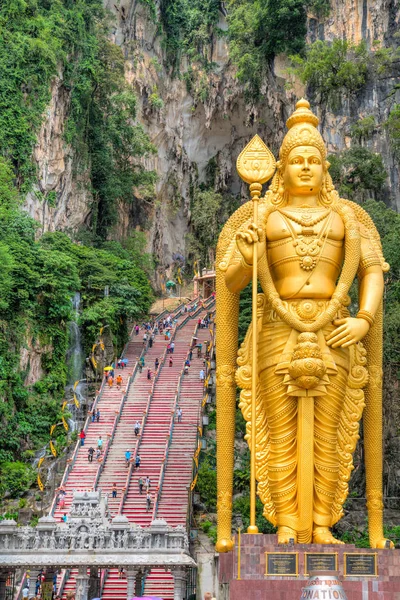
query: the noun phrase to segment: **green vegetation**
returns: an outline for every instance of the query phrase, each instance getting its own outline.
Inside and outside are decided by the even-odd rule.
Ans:
[[[328,156],[328,160],[331,164],[330,173],[340,195],[345,198],[360,200],[372,195],[377,198],[381,198],[387,178],[387,173],[384,166],[381,155],[376,154],[364,147],[356,145],[335,155]]]
[[[338,535],[339,539],[346,543],[350,544],[354,544],[357,548],[370,548],[369,539],[368,528],[367,524],[363,527],[354,527],[350,530]],[[394,526],[392,527],[384,527],[384,534],[386,538],[394,542],[397,549],[400,543],[400,526]]]
[[[214,262],[215,256],[214,254],[219,234],[225,222],[238,206],[237,200],[230,195],[217,193],[211,188],[202,189],[196,187],[193,194],[193,200],[191,206],[191,219],[192,231],[187,238],[189,259],[191,255],[201,259],[201,265],[206,265],[211,266]]]
[[[0,494],[4,495],[7,491],[12,498],[16,498],[26,490],[33,482],[35,474],[33,468],[22,462],[18,461],[14,462],[6,462],[1,464],[0,485]],[[21,506],[21,499],[19,508],[23,508],[24,505]]]
[[[101,249],[73,243],[65,233],[48,233],[36,241],[37,224],[20,208],[11,167],[0,158],[0,254],[4,273],[0,286],[2,317],[0,324],[0,420],[2,430],[0,448],[0,491],[6,489],[13,495],[18,495],[32,480],[31,472],[18,461],[13,469],[11,461],[30,460],[34,451],[47,442],[50,426],[61,419],[60,406],[66,382],[66,370],[65,357],[68,346],[68,331],[67,324],[71,317],[71,297],[77,291],[81,292],[83,305],[82,324],[86,348],[90,347],[97,335],[101,325],[108,325],[117,350],[121,349],[127,338],[128,320],[135,319],[146,313],[151,302],[152,294],[147,276],[143,270],[143,259],[135,253],[141,240],[129,240],[124,248],[116,242],[106,242]],[[27,387],[24,382],[30,368],[29,363],[21,363],[20,354],[23,348],[39,348],[42,353],[39,368],[43,374],[34,385]],[[60,432],[55,444],[60,450],[67,442],[65,433]],[[104,298],[104,288],[109,285],[109,296]]]
[[[254,100],[259,95],[261,83],[266,73],[269,61],[277,54],[284,52],[290,54],[299,53],[304,49],[306,30],[306,8],[303,0],[229,0],[228,5],[228,32],[230,56],[237,68],[237,78],[244,84],[247,95]]]
[[[160,7],[161,22],[163,30],[163,44],[166,54],[167,65],[171,65],[174,74],[178,74],[183,56],[191,63],[197,63],[204,69],[208,71],[213,67],[209,59],[209,46],[219,18],[219,0],[161,0]]]
[[[395,104],[391,109],[388,119],[385,125],[388,131],[391,144],[397,158],[400,158],[400,104]]]
[[[207,456],[201,463],[198,472],[197,490],[199,491],[202,502],[204,502],[208,511],[215,511],[217,498],[217,484],[215,464],[215,456],[211,457]]]
[[[310,12],[319,19],[323,19],[330,15],[331,5],[330,0],[309,0],[307,7]]]
[[[373,133],[377,127],[374,115],[370,115],[359,120],[351,126],[350,131],[352,138],[355,139],[359,143],[363,140],[370,138]]]
[[[66,376],[65,356],[68,348],[68,322],[71,317],[71,299],[75,292],[81,292],[83,310],[81,322],[86,350],[90,348],[101,326],[107,326],[118,353],[127,339],[128,321],[145,315],[153,297],[147,273],[153,263],[144,252],[145,237],[137,232],[122,245],[108,240],[117,219],[120,202],[136,203],[135,210],[138,214],[142,208],[135,198],[135,189],[146,188],[147,197],[151,196],[154,173],[145,171],[139,159],[155,151],[142,129],[136,122],[136,98],[125,80],[122,50],[107,39],[110,21],[101,0],[4,0],[0,7],[0,255],[3,270],[0,285],[0,421],[2,430],[0,444],[0,494],[20,495],[32,482],[32,470],[23,462],[31,460],[36,450],[48,441],[49,427],[60,420]],[[75,168],[92,195],[91,215],[86,229],[74,234],[75,244],[64,232],[48,233],[38,240],[38,225],[20,207],[20,198],[28,191],[34,192],[39,200],[55,208],[58,201],[56,191],[40,192],[32,154],[51,96],[51,91],[56,85],[69,110],[65,127],[65,142],[73,147],[77,158]],[[55,441],[56,447],[61,450],[68,442],[65,432],[60,430]],[[34,366],[36,383],[26,386],[26,379]],[[32,365],[29,358],[37,355],[38,364]],[[103,296],[106,285],[110,295]]]
[[[293,66],[288,70],[288,74],[298,77],[303,83],[307,85],[309,94],[318,94],[320,103],[331,106],[334,110],[339,106],[343,97],[348,98],[355,95],[366,83],[368,79],[375,79],[391,72],[394,62],[398,62],[400,49],[396,47],[380,47],[380,43],[376,42],[372,51],[368,49],[366,44],[363,40],[358,44],[354,44],[346,40],[335,38],[332,43],[319,40],[305,47],[304,51],[290,57]],[[371,125],[367,118],[366,126],[368,131]]]
[[[366,83],[370,58],[365,42],[355,45],[345,40],[336,39],[332,42],[317,41],[307,47],[303,56],[299,55],[291,57],[295,73],[303,83],[307,84],[312,91],[320,95],[320,100],[324,105],[329,102],[335,106],[339,103],[342,96],[347,96],[355,93]]]
[[[62,89],[70,100],[70,110],[66,127],[66,141],[74,146],[80,159],[79,169],[88,172],[93,201],[90,228],[93,237],[103,239],[116,222],[116,206],[119,201],[130,202],[134,200],[134,187],[154,182],[154,174],[146,172],[135,158],[139,158],[154,150],[140,126],[135,124],[136,110],[136,98],[124,78],[124,64],[122,50],[107,40],[109,20],[100,0],[54,0],[4,0],[0,5],[0,155],[9,160],[15,173],[17,187],[24,193],[37,183],[32,153],[44,114],[51,97],[51,84],[62,72]],[[37,191],[38,195],[51,206],[56,206],[55,191],[51,191],[46,195]]]

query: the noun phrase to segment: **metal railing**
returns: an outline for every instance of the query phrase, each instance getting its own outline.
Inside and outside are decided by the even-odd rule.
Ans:
[[[22,598],[22,591],[24,588],[26,580],[26,572],[24,572],[23,575],[22,579],[17,589],[16,593],[14,597],[14,600],[21,600]]]
[[[214,357],[215,349],[215,319],[214,317],[212,327],[213,334],[212,332],[211,344],[209,352],[209,359],[206,363],[206,368],[204,384],[204,393],[202,402],[199,406],[199,410],[197,424],[196,449],[193,456],[192,475],[192,480],[189,489],[189,493],[186,520],[186,525],[187,531],[189,531],[192,517],[192,505],[193,493],[197,483],[200,453],[202,449],[202,444],[203,430],[202,417],[209,395],[208,387],[209,387],[211,372],[211,363]]]
[[[156,496],[153,507],[152,520],[156,518],[160,501],[162,496],[162,488],[168,461],[169,452],[172,442],[177,407],[180,400],[181,386],[184,375],[184,367],[180,373],[176,392],[171,411],[171,419],[169,431],[160,473],[158,485],[156,488]],[[178,327],[180,329],[191,319],[204,310],[210,308],[214,302],[214,298],[209,304],[205,306],[206,303],[201,304],[180,323]],[[198,334],[199,326],[196,322],[192,338]],[[206,375],[207,386],[208,384],[209,374],[207,373],[208,369],[208,365],[206,363],[206,373],[208,377]],[[184,360],[184,365],[188,358],[191,348],[189,350]],[[196,437],[199,438],[199,430]],[[199,408],[199,413],[202,411]],[[212,342],[212,349],[213,347],[213,340]],[[191,495],[190,497],[190,504],[191,502]],[[200,417],[198,416],[198,422]]]
[[[81,443],[78,437],[75,447],[74,451],[71,458],[67,460],[67,465],[64,472],[59,488],[60,489],[64,486],[68,478],[69,474],[72,470],[76,460]],[[91,415],[97,406],[100,399],[104,390],[105,382],[105,378],[103,378],[102,383],[100,389],[96,395],[93,403],[92,410],[88,413],[83,429],[85,433],[91,421]],[[49,512],[49,516],[53,516],[57,505],[57,498],[58,494],[55,493]]]
[[[122,514],[123,509],[131,482],[132,476],[135,466],[136,458],[138,454],[149,412],[151,403],[153,396],[155,387],[163,367],[164,367],[167,354],[167,348],[165,348],[161,358],[161,360],[156,373],[155,373],[142,420],[138,443],[136,445],[133,457],[131,458],[126,480],[118,510],[118,514]],[[185,302],[177,307],[176,311],[172,313],[176,319],[182,313]],[[177,324],[174,328],[170,337],[170,342],[174,340],[176,332],[181,326],[181,324]],[[156,318],[155,323],[156,325],[161,318]]]
[[[61,578],[57,593],[61,597],[62,597],[65,585],[68,580],[70,576],[70,569],[65,569],[62,571]]]

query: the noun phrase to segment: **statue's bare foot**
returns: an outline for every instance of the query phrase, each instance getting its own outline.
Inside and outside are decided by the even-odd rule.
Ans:
[[[373,543],[375,544],[371,544],[371,547],[379,548],[384,549],[392,549],[395,547],[394,546],[393,542],[385,538],[380,538]]]
[[[289,544],[290,540],[294,540],[294,543],[298,542],[297,541],[297,532],[289,527],[284,526],[280,526],[277,533],[278,537],[278,544]]]
[[[313,543],[320,544],[343,544],[345,543],[335,538],[328,527],[315,527],[313,531]]]

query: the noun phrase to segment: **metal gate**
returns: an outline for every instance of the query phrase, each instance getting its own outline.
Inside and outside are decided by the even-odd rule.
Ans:
[[[188,573],[186,587],[186,591],[185,600],[196,600],[196,595],[197,573],[197,567],[196,569],[195,567],[188,570]]]
[[[4,600],[13,600],[16,591],[15,586],[15,571],[9,571],[6,581],[5,593]]]

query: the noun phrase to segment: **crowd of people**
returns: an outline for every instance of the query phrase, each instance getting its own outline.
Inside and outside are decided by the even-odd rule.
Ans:
[[[147,322],[140,325],[135,325],[134,330],[136,336],[144,329],[143,345],[151,348],[158,333],[163,334],[168,342],[167,348],[168,364],[172,368],[175,343],[171,336],[171,331],[178,321],[170,315],[156,322]],[[197,336],[192,337],[189,352],[184,364],[184,375],[189,374],[193,358],[193,352],[197,349],[197,358],[203,358],[203,342],[199,341]],[[151,481],[149,477],[140,476],[138,480],[139,496],[145,495],[146,507],[146,513],[152,509]],[[114,363],[105,369],[104,374],[107,384],[111,389],[115,382],[117,389],[121,388],[123,381],[122,375],[118,373],[116,377],[114,371],[115,367]],[[88,462],[92,463],[94,459],[98,461],[102,460],[104,442],[100,434],[97,440],[96,450],[91,444],[87,451]],[[133,453],[129,447],[125,453],[125,463],[128,468],[133,463],[133,469],[139,470],[141,463],[139,452]],[[210,355],[211,342],[204,340],[204,355],[203,366],[200,370],[199,375],[200,381],[204,382],[206,375],[206,360]],[[41,584],[45,576],[42,572],[35,583],[35,596],[24,595],[29,584],[23,590],[22,598],[41,599]],[[62,486],[58,492],[56,503],[62,512],[65,508],[65,500],[67,492]],[[93,408],[93,402],[89,408],[91,416],[91,422],[101,423],[101,414],[99,408]],[[204,318],[198,318],[198,330],[208,327],[212,319],[211,312]],[[183,418],[183,410],[179,404],[176,408],[175,419],[177,423],[181,423]],[[137,419],[134,426],[135,439],[140,437],[142,425]],[[116,363],[116,369],[123,369],[127,366],[128,360],[121,357]],[[83,427],[79,432],[80,445],[84,447],[86,439],[86,432]],[[122,490],[118,489],[117,484],[113,483],[111,490],[111,497],[115,499]],[[145,365],[145,359],[143,353],[137,360],[138,368],[141,373]],[[160,358],[156,357],[154,364],[154,374],[160,367]],[[147,365],[147,379],[151,381],[153,373],[151,368]],[[61,518],[62,522],[67,523],[68,517],[65,511]],[[184,306],[184,312],[188,312],[196,307]],[[205,600],[215,600],[208,592],[205,596]],[[53,596],[55,600],[59,598],[56,594],[56,585],[54,585]],[[74,600],[73,594],[68,600]]]

